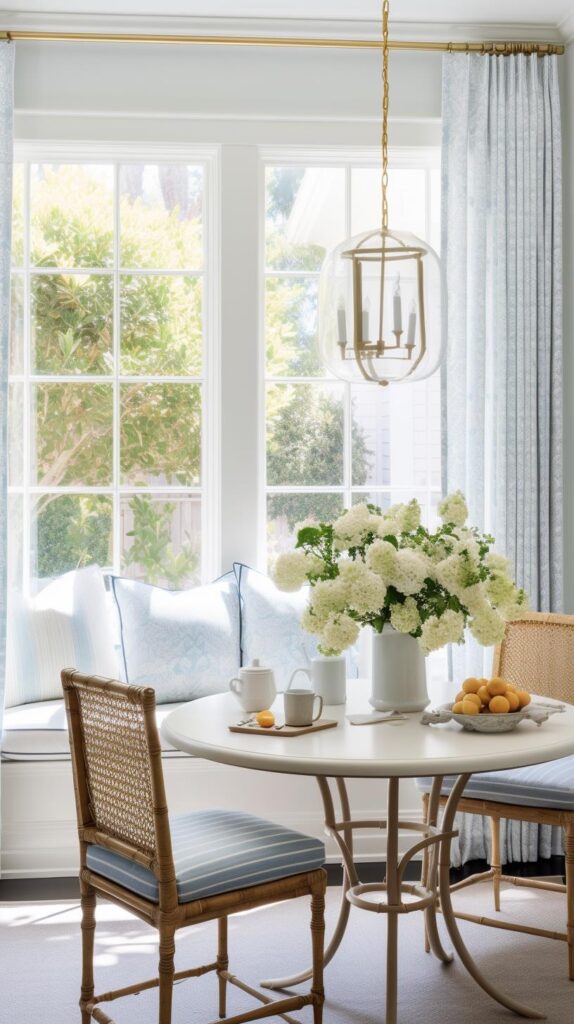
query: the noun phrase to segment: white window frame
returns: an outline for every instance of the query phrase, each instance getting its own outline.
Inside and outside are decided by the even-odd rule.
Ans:
[[[260,195],[258,224],[259,232],[259,354],[258,371],[259,381],[258,458],[260,482],[258,508],[258,565],[264,572],[267,567],[267,496],[272,493],[329,493],[342,492],[344,506],[349,507],[352,493],[365,493],[395,491],[400,488],[384,485],[352,486],[349,436],[352,429],[350,386],[346,384],[344,394],[344,427],[347,438],[343,487],[283,486],[268,486],[266,464],[266,385],[275,381],[266,375],[265,304],[266,280],[268,276],[283,276],[280,270],[268,271],[265,264],[265,180],[267,167],[274,165],[284,167],[321,167],[340,168],[346,170],[345,193],[345,214],[346,238],[351,234],[351,168],[380,168],[380,148],[373,148],[329,147],[309,148],[287,146],[283,147],[261,147],[259,153],[260,158],[259,191]],[[431,172],[440,170],[440,148],[426,147],[392,147],[389,152],[389,169],[421,169],[425,171],[426,202],[425,239],[431,235]],[[293,378],[294,383],[326,383],[327,377]],[[430,466],[425,489],[428,496],[438,490],[430,485]],[[284,276],[316,276],[294,271],[286,272]],[[290,383],[291,378],[276,378],[278,382]],[[406,497],[412,496],[412,488],[404,488]]]
[[[144,375],[134,378],[137,382],[200,383],[202,390],[202,445],[200,485],[185,487],[153,486],[148,489],[154,494],[197,493],[202,495],[201,538],[201,574],[203,582],[213,579],[220,571],[221,532],[220,465],[220,404],[221,339],[219,295],[220,291],[220,182],[219,177],[220,147],[193,144],[121,143],[33,141],[15,143],[14,158],[16,162],[39,163],[114,163],[116,189],[120,162],[159,164],[186,163],[203,167],[203,202],[202,211],[204,264],[202,270],[192,274],[203,279],[202,308],[203,357],[201,377],[183,377]],[[119,462],[120,388],[118,359],[119,351],[119,223],[114,224],[114,255],[112,276],[114,284],[113,331],[114,375],[89,377],[90,382],[112,383],[114,404],[113,421],[114,451],[113,481],[111,486],[80,486],[49,488],[30,484],[31,389],[35,383],[60,382],[64,375],[32,375],[30,363],[31,348],[30,327],[30,240],[29,195],[27,193],[23,269],[24,293],[24,354],[22,374],[10,374],[10,381],[22,382],[28,390],[23,409],[24,435],[24,466],[23,485],[10,485],[9,493],[23,495],[23,587],[27,589],[31,576],[31,514],[33,494],[53,491],[58,494],[91,493],[113,495],[116,511],[113,520],[114,573],[120,572],[120,497],[130,489],[120,484]],[[185,275],[185,270],[158,269],[159,274]],[[54,267],[49,272],[57,272],[66,268]],[[26,187],[28,193],[30,180],[27,174]]]

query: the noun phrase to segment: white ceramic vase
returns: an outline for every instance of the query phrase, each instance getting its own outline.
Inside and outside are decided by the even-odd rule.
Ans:
[[[380,634],[373,630],[371,644],[371,694],[369,702],[377,711],[394,710],[405,712],[416,712],[424,709],[429,701],[426,684],[426,672],[425,659],[419,646],[418,641],[406,634],[401,634],[387,623]]]

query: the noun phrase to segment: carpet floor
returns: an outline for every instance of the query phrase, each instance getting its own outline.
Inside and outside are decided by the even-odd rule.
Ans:
[[[7,1024],[79,1024],[80,949],[79,906],[72,901],[0,904],[0,1019]],[[574,983],[566,979],[566,943],[461,922],[463,937],[480,966],[495,984],[525,1003],[544,1011],[552,1024],[571,1024],[574,1019]],[[412,914],[399,921],[399,1024],[492,1024],[519,1019],[489,999],[472,981],[458,962],[445,967],[423,952],[421,914]],[[353,909],[346,934],[336,957],[326,970],[325,1024],[384,1024],[385,922],[382,916]],[[230,969],[248,983],[304,966],[308,958],[307,908],[302,900],[237,915],[230,921]],[[113,905],[99,905],[96,935],[96,986],[100,992],[155,975],[157,950],[155,932]],[[512,920],[563,931],[566,901],[562,895],[504,886],[503,911]],[[175,985],[173,1024],[205,1024],[217,1019],[216,982],[213,975]],[[211,960],[215,956],[216,924],[210,923],[178,933],[176,970]],[[118,1024],[157,1024],[156,993],[152,991],[117,1002],[111,1011]],[[457,894],[457,906],[467,912],[493,914],[489,890],[482,884]],[[228,1012],[238,1013],[253,1005],[251,998],[231,988]],[[327,906],[328,935],[336,916],[339,890],[329,888]],[[307,1024],[312,1020],[308,1008],[294,1015]]]

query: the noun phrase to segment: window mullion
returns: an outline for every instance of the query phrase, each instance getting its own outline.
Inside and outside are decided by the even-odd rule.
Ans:
[[[112,510],[112,564],[114,573],[119,573],[121,569],[121,512],[119,488],[120,484],[120,385],[119,381],[120,365],[120,277],[119,273],[120,253],[119,175],[119,163],[114,163],[114,232],[113,255],[113,375],[113,455],[112,481],[113,487]]]
[[[23,502],[23,549],[22,553],[23,591],[25,596],[29,593],[32,565],[32,510],[31,506],[32,442],[31,415],[34,402],[31,381],[31,279],[30,275],[31,245],[30,235],[31,219],[30,201],[31,183],[31,171],[30,162],[26,161],[24,167],[24,187],[23,210],[24,239],[23,338],[23,365],[24,387],[23,430],[23,481],[24,485]]]

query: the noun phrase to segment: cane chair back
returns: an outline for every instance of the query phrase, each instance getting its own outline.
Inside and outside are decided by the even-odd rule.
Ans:
[[[175,889],[175,878],[161,760],[161,748],[155,716],[155,693],[153,689],[128,686],[114,681],[85,676],[74,670],[63,670],[62,680],[68,717],[80,838],[81,844],[94,843],[127,856],[151,869],[161,883],[167,883]]]
[[[504,638],[494,654],[493,676],[499,675],[523,689],[536,694],[574,704],[574,616],[545,613],[530,613],[524,618],[507,624]]]

